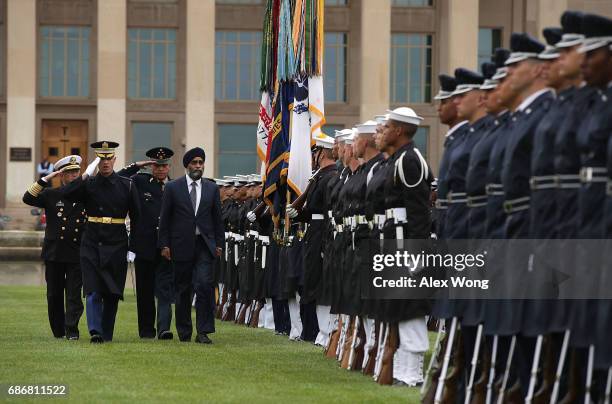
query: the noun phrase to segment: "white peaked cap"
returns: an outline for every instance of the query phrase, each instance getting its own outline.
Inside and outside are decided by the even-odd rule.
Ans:
[[[54,170],[57,171],[64,169],[68,170],[75,169],[80,169],[80,165],[83,159],[78,155],[70,155],[64,157],[57,161],[54,165]]]

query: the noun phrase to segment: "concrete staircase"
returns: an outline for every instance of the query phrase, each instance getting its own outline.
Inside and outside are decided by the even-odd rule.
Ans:
[[[44,232],[40,231],[31,231],[5,230],[0,232],[0,261],[22,261],[39,260],[40,258],[41,248],[44,236]]]
[[[10,219],[4,222],[4,230],[35,230],[39,217],[31,215],[31,210],[36,208],[24,205],[22,206],[12,207],[8,207],[0,209],[0,216],[6,216]]]

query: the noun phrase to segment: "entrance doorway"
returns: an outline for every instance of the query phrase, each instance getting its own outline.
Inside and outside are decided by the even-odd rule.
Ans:
[[[68,155],[80,155],[82,158],[82,170],[87,166],[88,140],[88,121],[84,120],[42,120],[42,134],[41,157],[47,157],[50,162],[54,163],[61,158]],[[52,186],[59,186],[59,180],[54,178]]]

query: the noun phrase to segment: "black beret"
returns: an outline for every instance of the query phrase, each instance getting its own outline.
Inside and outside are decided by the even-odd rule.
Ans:
[[[464,68],[457,68],[455,71],[455,79],[458,86],[464,84],[476,84],[481,85],[484,81],[484,77],[478,73]]]
[[[506,61],[509,57],[511,52],[507,49],[503,48],[496,48],[494,51],[492,58],[492,62],[499,68],[504,66]]]
[[[608,18],[599,15],[591,14],[585,14],[582,21],[582,32],[587,38],[602,37],[612,37],[612,20]]]
[[[191,161],[197,157],[201,157],[205,162],[205,153],[203,149],[199,147],[195,147],[186,152],[183,158],[183,164],[185,168],[186,168]]]
[[[444,74],[439,74],[438,78],[440,83],[440,86],[443,91],[451,92],[455,90],[457,85],[455,78],[451,76]]]
[[[494,63],[490,62],[483,62],[481,66],[482,75],[487,79],[488,79],[492,78],[495,73],[497,69],[497,67]]]
[[[544,44],[539,41],[530,35],[526,33],[512,33],[511,38],[511,48],[512,52],[533,53],[538,54],[542,52],[545,48]]]
[[[557,27],[548,27],[543,29],[543,35],[548,45],[553,46],[558,43],[561,39],[562,35],[562,29]]]
[[[568,10],[563,13],[561,17],[561,21],[562,29],[564,34],[582,34],[582,22],[584,15],[582,12],[578,11]]]

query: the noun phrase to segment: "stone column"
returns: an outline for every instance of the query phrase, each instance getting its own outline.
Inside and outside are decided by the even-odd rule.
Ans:
[[[7,81],[6,86],[7,112],[6,116],[7,146],[5,161],[7,165],[6,176],[6,206],[23,206],[21,202],[22,195],[35,178],[35,169],[37,154],[35,119],[36,113],[36,34],[37,30],[36,19],[36,0],[9,0],[7,6]],[[31,148],[32,162],[10,162],[10,147],[22,147]]]
[[[479,17],[479,0],[439,0],[440,14],[440,26],[439,49],[440,71],[452,75],[455,69],[459,67],[463,67],[474,70],[478,70],[477,64],[478,60],[478,39]],[[437,75],[433,78],[437,80]]]
[[[98,41],[97,92],[98,96],[97,105],[97,139],[120,142],[120,146],[116,153],[117,159],[115,165],[117,169],[124,166],[126,161],[126,79],[127,5],[127,0],[106,0],[98,2]],[[95,157],[90,154],[90,161]]]
[[[568,0],[536,0],[534,1],[528,1],[526,5],[526,30],[532,35],[545,43],[545,40],[542,34],[542,30],[547,27],[560,27],[560,17],[563,12],[568,9]]]
[[[205,176],[213,177],[216,163],[215,105],[215,0],[187,0],[186,69],[186,109],[185,116],[186,126],[184,143],[186,150],[196,146],[203,147],[206,152]]]
[[[371,119],[376,115],[384,113],[389,107],[389,86],[390,74],[389,70],[391,37],[391,0],[361,0],[360,21],[361,28],[359,61],[360,71],[359,84],[361,100],[359,108],[360,122]]]

